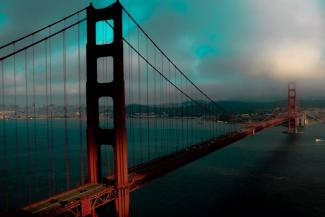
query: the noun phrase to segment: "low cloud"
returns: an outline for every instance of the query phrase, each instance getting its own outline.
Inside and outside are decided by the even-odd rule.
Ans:
[[[122,0],[124,5],[134,16],[157,43],[177,64],[193,80],[216,99],[225,98],[271,95],[285,95],[287,81],[297,80],[301,95],[306,97],[315,96],[321,97],[325,95],[324,86],[321,81],[325,79],[325,30],[324,3],[320,0],[239,0],[218,1],[212,0],[201,1],[193,0],[166,0],[162,1]],[[43,1],[35,0],[26,2],[24,7],[19,0],[3,0],[7,9],[5,15],[12,24],[6,33],[1,36],[1,41],[7,41],[14,35],[24,33],[29,29],[35,29],[34,25],[42,26],[88,4],[90,0],[72,1],[67,2],[62,0],[55,2],[55,6],[51,5],[45,6]],[[95,0],[95,7],[102,7],[113,2],[109,0]],[[47,8],[51,7],[51,10],[39,9],[43,7]],[[37,11],[43,11],[40,15]]]

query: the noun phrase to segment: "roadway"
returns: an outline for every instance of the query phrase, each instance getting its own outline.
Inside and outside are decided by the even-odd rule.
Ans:
[[[189,147],[174,153],[168,155],[139,165],[129,169],[129,187],[131,191],[135,191],[151,181],[179,168],[204,156],[229,145],[235,142],[245,138],[265,129],[283,124],[288,120],[287,115],[270,120],[253,124],[253,125],[224,136],[213,138],[209,140]],[[23,213],[34,216],[59,216],[68,213],[72,216],[86,216],[93,210],[110,202],[116,199],[116,189],[112,182],[114,182],[114,176],[110,177],[107,177],[103,184],[87,184],[78,188],[53,196],[45,200],[35,203],[23,208]]]

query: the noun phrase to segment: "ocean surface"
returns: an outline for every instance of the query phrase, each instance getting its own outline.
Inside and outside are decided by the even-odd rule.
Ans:
[[[182,168],[160,179],[153,182],[144,188],[132,194],[132,216],[143,217],[174,217],[185,216],[190,217],[219,216],[255,216],[266,217],[270,216],[315,217],[325,216],[325,143],[315,143],[315,138],[325,138],[325,124],[308,126],[303,134],[293,135],[284,134],[286,127],[278,127],[266,130],[209,155]]]
[[[71,119],[55,119],[51,120],[37,119],[21,119],[11,120],[0,120],[0,210],[12,210],[65,191],[79,186],[87,181],[86,124],[85,120]],[[166,155],[221,134],[235,130],[235,125],[218,123],[219,130],[211,131],[213,122],[196,118],[129,118],[127,122],[128,163],[129,167]],[[114,161],[113,148],[109,145],[101,145],[101,154],[102,176],[108,176],[113,173]],[[100,119],[100,126],[107,129],[112,128],[113,121],[109,119]]]
[[[171,173],[149,184],[143,188],[131,194],[131,217],[170,217],[188,216],[192,217],[209,216],[309,216],[325,216],[325,142],[315,143],[316,138],[325,139],[325,124],[320,124],[306,127],[303,133],[295,135],[290,135],[283,133],[287,128],[281,126],[266,130],[213,153]],[[49,180],[57,182],[51,187],[51,191],[60,192],[66,187],[64,155],[64,124],[62,120],[56,120],[52,125],[53,136],[52,159],[55,163],[53,167],[54,181],[49,175],[48,138],[47,123],[43,121],[31,122],[27,129],[25,121],[7,122],[5,126],[7,138],[1,140],[0,169],[1,175],[0,180],[1,184],[0,199],[1,208],[19,206],[28,202],[30,196],[28,192],[29,185],[33,188],[39,188],[38,192],[32,192],[33,200],[43,197],[49,193]],[[164,122],[164,131],[150,121],[150,131],[140,129],[148,123],[141,123],[133,122],[133,132],[128,131],[128,141],[132,141],[129,148],[129,163],[136,163],[175,150],[171,143],[176,137],[179,142],[179,148],[184,147],[189,135],[193,130],[197,130],[198,136],[192,138],[187,142],[201,141],[211,136],[208,130],[208,126],[200,121],[193,120],[188,123],[189,132],[182,130],[183,126],[174,122]],[[85,132],[79,134],[79,121],[68,122],[69,130],[67,140],[69,144],[71,187],[77,186],[81,176],[80,167],[80,138],[85,139]],[[156,142],[160,147],[148,149],[145,142],[149,134],[149,143]],[[141,149],[146,150],[142,156],[132,156],[133,152],[137,152]],[[16,139],[16,126],[18,126],[18,140],[19,150],[15,149]],[[104,155],[103,160],[106,165],[111,165],[109,156]],[[39,147],[34,146],[34,132],[37,132],[37,143]],[[103,173],[109,172],[110,167],[103,167]],[[85,149],[82,158],[86,163]],[[142,140],[142,148],[139,144],[140,136]],[[6,141],[6,150],[2,141]],[[8,197],[7,192],[13,192]],[[105,153],[110,154],[108,148]],[[20,153],[16,158],[16,152]],[[86,147],[83,141],[82,146]]]

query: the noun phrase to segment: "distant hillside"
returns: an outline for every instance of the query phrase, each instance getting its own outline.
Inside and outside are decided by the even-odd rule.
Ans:
[[[217,106],[210,102],[199,100],[195,102],[191,101],[187,101],[180,103],[174,103],[158,105],[148,105],[130,104],[126,105],[126,112],[128,115],[132,115],[136,113],[153,113],[157,115],[180,116],[196,116],[220,114],[222,116],[227,116],[230,114],[237,114],[267,113],[276,108],[284,108],[287,106],[287,102],[284,98],[283,100],[264,101],[252,100],[232,100],[218,101],[216,102]],[[306,99],[298,101],[298,106],[304,109],[325,109],[325,100],[315,100]],[[8,111],[8,112],[16,110],[20,114],[24,114],[27,107],[10,105],[0,105],[3,111]],[[82,114],[86,112],[86,108],[83,104],[80,109],[77,105],[68,105],[67,109],[69,115],[74,115],[81,110]],[[64,114],[64,106],[51,104],[49,108],[54,115],[60,115]],[[106,106],[100,105],[100,113],[108,112],[112,114],[113,108],[111,104]],[[36,108],[36,114],[41,115],[47,113],[47,107],[44,105]],[[32,106],[29,106],[27,110],[32,111]],[[223,112],[220,108],[221,107],[227,111],[227,113]]]
[[[211,112],[213,109],[211,108],[216,108],[213,103],[208,102],[204,101],[198,101],[198,103],[188,101],[178,104],[169,104],[152,106],[140,105],[135,104],[131,105],[127,105],[127,114],[136,113],[144,113],[167,114],[170,116],[179,116],[180,114],[192,116],[200,116],[208,111],[202,111],[202,106],[210,108]],[[228,101],[221,101],[215,102],[220,106],[230,113],[236,114],[257,113],[269,112],[276,108],[284,108],[288,105],[286,100],[262,101]],[[298,102],[299,106],[303,108],[325,108],[325,100],[302,100]],[[220,109],[216,109],[217,113],[224,114]]]
[[[218,113],[221,115],[225,115],[225,112],[219,107],[221,107],[227,111],[227,113],[239,114],[252,113],[268,112],[272,110],[277,107],[282,107],[286,106],[286,101],[261,102],[245,101],[221,101],[217,102],[218,107],[213,103],[202,101],[195,102],[191,102],[187,101],[180,104],[158,105],[152,106],[154,105],[139,105],[137,104],[127,105],[126,109],[128,114],[143,113],[153,113],[161,115],[166,114],[169,116],[182,116],[180,115],[189,116],[197,116],[213,114]]]
[[[321,100],[317,99],[319,100],[299,100],[298,102],[299,106],[301,106],[303,108],[325,108],[325,100]]]
[[[286,106],[286,101],[282,100],[283,101],[278,100],[280,101],[271,101],[267,102],[255,101],[222,101],[216,102],[228,111],[239,114],[260,112],[261,111],[272,110],[277,107],[282,107]]]

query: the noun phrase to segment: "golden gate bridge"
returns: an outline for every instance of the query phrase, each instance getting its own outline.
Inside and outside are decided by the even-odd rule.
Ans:
[[[120,217],[129,217],[130,193],[145,186],[149,182],[208,154],[267,128],[288,123],[288,133],[297,133],[298,119],[302,113],[298,111],[295,83],[288,83],[288,107],[275,112],[262,120],[242,125],[232,120],[233,115],[212,99],[173,62],[120,3],[117,2],[106,8],[96,9],[91,5],[51,24],[0,47],[1,104],[0,125],[2,154],[1,158],[1,201],[0,208],[6,215],[49,216],[97,216],[99,208],[114,202],[114,213]]]

